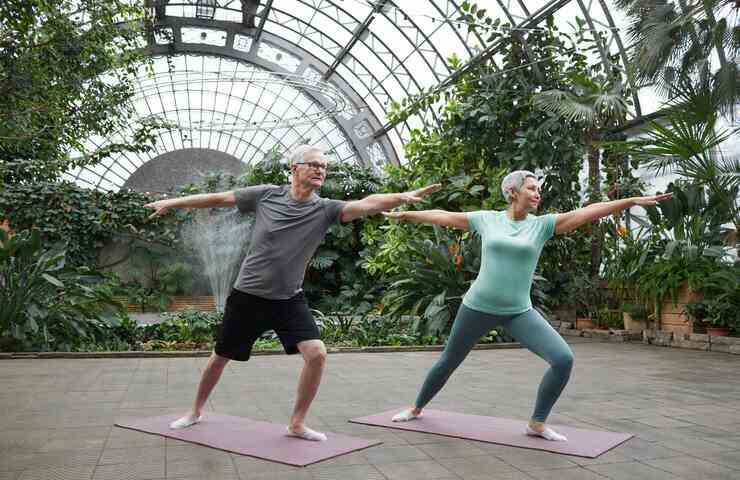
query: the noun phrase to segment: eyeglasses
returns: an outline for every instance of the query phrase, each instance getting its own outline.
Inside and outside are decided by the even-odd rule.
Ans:
[[[299,164],[305,165],[315,170],[322,171],[327,171],[328,169],[328,165],[326,164],[321,163],[317,162],[305,162],[302,161],[294,163]]]

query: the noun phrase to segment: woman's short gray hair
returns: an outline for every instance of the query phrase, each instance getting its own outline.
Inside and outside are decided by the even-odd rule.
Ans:
[[[525,179],[529,177],[537,179],[537,177],[533,172],[525,170],[517,170],[506,175],[502,181],[501,188],[504,197],[507,203],[511,203],[511,199],[510,195],[512,191],[519,191],[525,182]]]
[[[315,145],[302,144],[295,147],[288,155],[289,165],[291,165],[305,161],[305,155],[310,152],[317,151],[323,154],[324,150],[322,147]]]

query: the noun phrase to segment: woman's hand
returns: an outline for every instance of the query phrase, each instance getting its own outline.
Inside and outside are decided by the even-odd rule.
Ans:
[[[389,211],[387,212],[381,212],[383,216],[384,216],[391,219],[399,220],[403,220],[407,212],[403,211]]]

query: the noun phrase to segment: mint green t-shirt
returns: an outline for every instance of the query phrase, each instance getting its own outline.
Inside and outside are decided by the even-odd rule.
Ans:
[[[477,211],[467,213],[470,231],[476,232],[481,236],[482,246],[482,257],[481,266],[478,276],[464,297],[463,302],[467,307],[486,313],[501,315],[513,315],[522,313],[532,308],[530,292],[537,263],[545,242],[554,235],[556,214],[549,214],[541,216],[529,215],[523,220],[515,221],[508,218],[505,211]]]

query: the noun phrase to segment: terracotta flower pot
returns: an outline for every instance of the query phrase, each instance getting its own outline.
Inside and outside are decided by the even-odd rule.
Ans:
[[[726,327],[715,326],[711,325],[707,325],[706,328],[707,334],[711,336],[728,336],[730,332],[730,329]]]
[[[591,329],[595,328],[595,325],[591,317],[577,317],[576,320],[576,328],[579,329]]]

